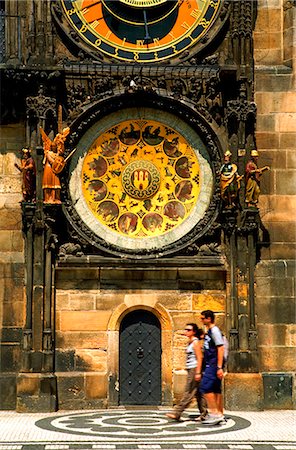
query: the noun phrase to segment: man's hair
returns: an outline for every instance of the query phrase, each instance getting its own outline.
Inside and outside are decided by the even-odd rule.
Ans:
[[[214,323],[215,317],[214,312],[211,310],[205,310],[201,312],[201,316],[202,314],[205,318],[209,318],[211,319],[211,323]]]
[[[187,323],[186,326],[191,326],[193,330],[195,336],[199,338],[200,338],[202,334],[203,336],[203,332],[204,333],[202,329],[198,328],[197,324],[195,323]]]

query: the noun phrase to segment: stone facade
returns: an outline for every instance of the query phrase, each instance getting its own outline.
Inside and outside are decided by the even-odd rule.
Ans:
[[[13,116],[1,126],[0,146],[0,321],[1,325],[0,384],[0,408],[24,411],[105,407],[118,405],[118,371],[119,333],[121,320],[131,311],[142,309],[153,312],[160,321],[162,336],[162,405],[170,405],[180,398],[184,384],[184,352],[185,342],[182,333],[185,322],[198,321],[202,309],[214,309],[218,324],[229,335],[233,329],[233,310],[237,315],[237,327],[243,335],[239,350],[234,346],[235,332],[230,339],[234,349],[228,373],[225,378],[225,405],[231,409],[294,408],[296,403],[295,377],[296,347],[295,256],[296,178],[296,94],[295,85],[296,63],[296,9],[294,1],[280,0],[259,0],[254,35],[254,100],[257,106],[256,141],[260,156],[260,166],[269,165],[272,169],[261,178],[260,215],[263,225],[260,230],[260,256],[256,265],[254,282],[256,326],[258,333],[258,350],[253,358],[247,341],[252,334],[243,320],[249,315],[250,280],[242,275],[245,263],[238,256],[237,285],[233,288],[231,271],[227,250],[223,257],[212,256],[211,264],[180,265],[177,257],[175,264],[148,267],[122,265],[115,267],[108,263],[92,265],[84,255],[81,263],[65,258],[55,262],[54,298],[54,362],[48,363],[42,335],[43,310],[42,305],[43,288],[36,283],[33,310],[34,346],[36,350],[31,362],[33,369],[26,370],[22,351],[30,319],[26,307],[28,284],[26,268],[28,256],[24,247],[21,201],[21,178],[13,163],[18,161],[21,148],[25,145],[28,123],[23,114]],[[49,54],[55,45],[60,58],[64,55],[71,59],[71,54],[55,35],[53,42],[47,29],[47,45]],[[17,36],[9,29],[11,34],[9,63],[13,65],[17,58]],[[214,123],[219,138],[226,148],[228,142],[224,125],[220,128]],[[19,12],[15,10],[17,2],[9,2],[9,13],[26,15],[22,1]],[[24,49],[25,61],[35,63],[28,49]],[[170,96],[178,100],[181,92],[173,86]],[[40,66],[30,76],[42,79]],[[42,62],[50,70],[54,66],[48,55],[48,60]],[[52,70],[51,80],[60,76],[58,70]],[[40,266],[36,263],[36,272],[39,277]],[[47,363],[55,369],[46,371]],[[43,2],[46,6],[50,15],[49,2]]]
[[[295,279],[296,227],[295,223],[296,211],[295,183],[296,179],[295,152],[296,124],[296,102],[295,81],[296,59],[296,10],[294,2],[284,1],[274,1],[265,3],[261,2],[254,34],[255,50],[255,100],[258,108],[256,138],[263,165],[268,164],[273,168],[262,182],[262,195],[260,201],[261,218],[269,234],[270,246],[262,249],[261,260],[256,269],[256,300],[258,319],[258,331],[260,354],[260,369],[263,373],[264,389],[272,392],[267,401],[267,406],[275,408],[295,405],[295,395],[291,396],[291,387],[282,385],[282,391],[275,383],[281,383],[283,372],[292,378],[295,367],[295,340],[296,324]],[[274,23],[282,23],[282,28],[273,26]]]

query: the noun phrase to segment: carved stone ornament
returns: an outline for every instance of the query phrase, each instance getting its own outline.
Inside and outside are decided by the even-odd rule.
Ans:
[[[32,97],[27,97],[26,102],[28,111],[33,110],[37,117],[46,116],[47,111],[51,110],[55,113],[56,105],[56,101],[54,98],[48,97],[44,95],[43,87],[41,86],[38,93],[38,96]]]
[[[176,99],[188,101],[192,102],[192,106],[209,122],[215,121],[218,126],[224,124],[224,106],[222,102],[222,86],[219,71],[217,67],[204,69],[190,67],[183,70],[177,67],[167,67],[158,68],[154,72],[148,68],[135,68],[132,76],[126,68],[119,71],[107,71],[104,76],[104,67],[91,67],[91,77],[88,70],[79,77],[68,77],[66,82],[67,90],[68,118],[72,122],[95,101],[99,101],[105,98],[107,99],[120,92],[132,95],[143,92],[170,96]]]
[[[283,10],[285,11],[294,7],[296,7],[296,0],[286,0],[283,5]]]

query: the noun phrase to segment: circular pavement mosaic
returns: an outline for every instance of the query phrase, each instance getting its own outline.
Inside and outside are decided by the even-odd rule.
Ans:
[[[215,434],[239,430],[249,427],[251,424],[248,420],[235,416],[228,416],[225,423],[213,426],[209,425],[205,425],[194,420],[196,416],[184,414],[182,421],[178,422],[168,419],[163,411],[108,411],[104,412],[93,412],[65,415],[54,418],[50,417],[36,422],[37,426],[47,430],[75,434],[101,437],[106,438],[110,441],[142,439],[156,440],[186,438],[190,436]]]

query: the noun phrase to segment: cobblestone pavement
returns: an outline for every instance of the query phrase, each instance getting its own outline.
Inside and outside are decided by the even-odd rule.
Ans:
[[[132,410],[121,408],[110,410],[82,411],[75,412],[61,411],[57,413],[39,414],[21,414],[10,411],[0,411],[0,450],[102,450],[106,449],[115,450],[134,450],[155,449],[166,450],[207,449],[220,450],[224,449],[235,450],[296,450],[296,411],[235,412],[226,412],[226,423],[214,426],[204,425],[195,421],[194,410],[185,413],[181,422],[172,421],[165,416],[166,410],[162,408],[151,410]]]

